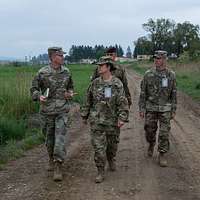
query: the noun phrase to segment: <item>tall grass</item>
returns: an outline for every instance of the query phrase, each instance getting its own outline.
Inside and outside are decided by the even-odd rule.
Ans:
[[[177,61],[178,62],[169,62],[169,66],[176,72],[178,88],[190,96],[195,100],[200,101],[200,62],[191,62],[181,63]]]
[[[2,117],[0,119],[0,144],[4,144],[7,141],[13,139],[17,139],[17,140],[21,139],[25,136],[26,130],[25,122],[22,120],[17,120],[13,118],[14,119],[10,118]]]
[[[32,69],[27,67],[13,68],[15,67],[0,67],[0,144],[5,144],[8,140],[13,139],[17,139],[17,140],[21,139],[25,136],[26,130],[26,124],[24,120],[29,113],[36,111],[37,107],[32,101],[30,97],[29,92],[30,87],[32,78],[36,69]]]
[[[79,93],[78,94],[78,95],[74,97],[74,100],[82,105],[84,97],[87,90],[88,86],[90,82],[90,78],[93,73],[95,66],[93,65],[70,65],[68,66],[72,74],[73,79],[74,83],[75,92]]]
[[[19,119],[23,116],[29,113],[33,112],[38,108],[33,103],[30,96],[29,91],[31,84],[31,80],[33,77],[36,69],[26,68],[20,67],[22,68],[5,67],[1,67],[0,70],[0,115],[6,117],[12,118]]]

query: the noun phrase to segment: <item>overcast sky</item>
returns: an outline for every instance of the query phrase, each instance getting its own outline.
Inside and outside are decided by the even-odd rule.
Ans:
[[[200,24],[200,0],[152,0],[154,1],[146,0],[71,0],[0,0],[0,35],[0,56],[24,58],[24,56],[29,55],[33,56],[41,53],[45,53],[49,46],[62,46],[67,52],[72,44],[79,45],[89,45],[102,44],[104,45],[121,44],[125,51],[129,44],[133,51],[133,43],[137,38],[146,34],[141,25],[146,22],[150,18],[169,18],[179,22],[189,21],[194,24]]]

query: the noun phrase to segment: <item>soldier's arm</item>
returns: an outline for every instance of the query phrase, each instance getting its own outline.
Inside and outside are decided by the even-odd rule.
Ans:
[[[124,122],[128,122],[129,112],[128,103],[127,99],[125,95],[125,92],[122,84],[118,89],[117,94],[118,92],[117,96],[117,100],[118,112],[118,120]]]
[[[64,96],[66,100],[71,100],[73,96],[78,94],[79,93],[75,93],[74,90],[74,86],[72,76],[69,71],[69,80],[67,85],[66,86],[66,92],[65,90]]]
[[[172,109],[172,113],[175,113],[177,108],[177,88],[176,84],[177,86],[176,81],[176,77],[174,73],[174,76],[172,88],[171,95]]]
[[[132,100],[130,92],[128,86],[128,82],[126,73],[125,69],[123,69],[122,76],[122,80],[121,80],[123,84],[124,89],[126,98],[127,98],[129,107],[132,105]]]
[[[69,81],[67,87],[67,91],[73,91],[74,90],[74,86],[72,76],[70,74]]]
[[[92,90],[93,84],[91,83],[88,88],[87,91],[84,104],[83,105],[81,108],[81,116],[82,118],[87,120],[89,116],[90,110],[91,107],[93,103],[92,94]]]
[[[91,77],[91,81],[92,81],[99,77],[98,68],[97,66],[92,76]]]
[[[146,77],[144,76],[143,80],[141,82],[140,87],[141,89],[139,99],[139,111],[142,113],[144,113],[146,109]]]
[[[41,85],[40,74],[38,73],[34,78],[32,82],[32,85],[30,89],[31,96],[34,101],[38,101],[40,100],[41,92],[40,93],[41,89]]]

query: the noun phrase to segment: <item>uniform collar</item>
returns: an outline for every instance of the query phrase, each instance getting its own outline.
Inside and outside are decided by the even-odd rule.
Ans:
[[[63,65],[61,65],[60,69],[57,70],[53,69],[53,68],[50,64],[49,67],[49,71],[52,73],[62,73],[64,70],[65,69]]]
[[[169,69],[167,67],[163,70],[161,71],[156,69],[156,67],[153,68],[153,73],[159,76],[166,75],[169,73]]]
[[[112,75],[112,79],[109,81],[105,80],[104,81],[102,77],[100,77],[100,82],[103,83],[111,83],[112,82],[114,77]]]

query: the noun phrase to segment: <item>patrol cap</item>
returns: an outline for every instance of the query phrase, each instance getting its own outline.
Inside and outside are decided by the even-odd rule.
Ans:
[[[48,55],[50,56],[54,53],[56,53],[60,55],[66,54],[67,53],[63,51],[61,47],[49,47],[48,50]]]
[[[111,56],[104,56],[102,57],[101,57],[97,63],[97,65],[101,65],[108,64],[112,67],[109,69],[114,70],[117,68],[114,66],[114,64],[112,60]]]
[[[108,54],[117,53],[117,49],[115,47],[111,47],[106,50],[106,54]]]
[[[167,58],[167,51],[160,50],[156,50],[158,51],[155,51],[153,58]]]

